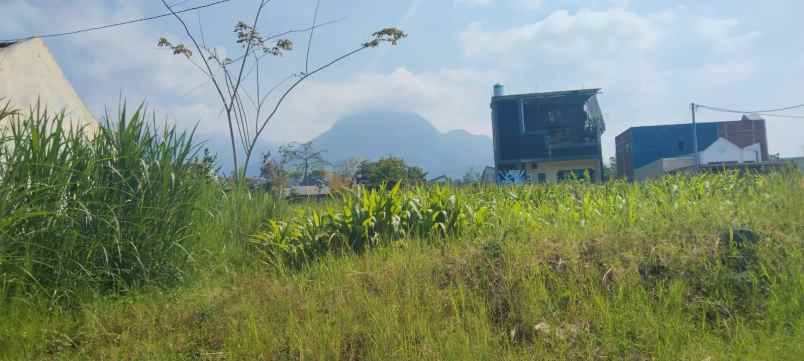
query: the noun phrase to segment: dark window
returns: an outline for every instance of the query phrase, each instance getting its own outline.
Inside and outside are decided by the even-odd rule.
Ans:
[[[537,178],[538,183],[546,183],[546,174],[544,173],[538,173]]]
[[[685,151],[685,143],[682,141],[678,141],[677,146],[679,151]]]
[[[524,133],[536,133],[544,131],[554,123],[558,116],[549,114],[556,113],[547,105],[534,100],[524,100]]]

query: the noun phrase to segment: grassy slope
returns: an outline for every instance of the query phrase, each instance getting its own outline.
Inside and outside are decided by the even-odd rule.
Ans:
[[[43,305],[5,304],[10,317],[0,319],[0,339],[8,346],[0,356],[9,359],[264,359],[287,360],[320,359],[362,360],[413,359],[589,359],[670,360],[799,359],[804,350],[804,184],[800,176],[776,176],[748,181],[730,177],[681,178],[640,185],[613,184],[601,187],[578,185],[520,190],[513,195],[502,189],[487,189],[482,192],[499,203],[489,224],[448,242],[402,240],[359,256],[328,257],[299,272],[261,271],[237,243],[220,241],[239,237],[232,234],[233,222],[242,223],[247,234],[261,217],[279,212],[267,200],[250,200],[235,219],[231,203],[226,203],[207,217],[199,213],[198,277],[175,290],[141,290],[127,296],[99,298],[85,303],[79,312],[43,312]],[[750,227],[762,236],[757,262],[741,273],[727,268],[720,259],[719,234],[731,225]],[[218,196],[209,191],[207,204],[218,204]]]

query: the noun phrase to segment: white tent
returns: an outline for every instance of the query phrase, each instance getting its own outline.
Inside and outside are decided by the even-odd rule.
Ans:
[[[35,38],[28,40],[11,43],[0,43],[0,100],[0,106],[10,102],[11,106],[23,113],[27,112],[39,102],[42,107],[51,113],[64,111],[66,119],[71,126],[81,125],[90,132],[97,130],[98,124],[90,112],[65,77],[57,63],[45,44],[41,39]]]

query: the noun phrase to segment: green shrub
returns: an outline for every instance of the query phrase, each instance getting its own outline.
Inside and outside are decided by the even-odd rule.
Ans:
[[[331,252],[339,253],[345,251],[361,253],[368,248],[406,237],[426,239],[441,239],[461,235],[472,226],[482,225],[487,209],[472,207],[464,196],[444,187],[427,188],[419,187],[402,192],[398,183],[390,189],[384,186],[369,189],[362,187],[341,193],[335,203],[320,210],[313,209],[306,215],[287,222],[269,220],[265,228],[253,236],[254,243],[266,263],[299,267],[310,261]]]
[[[196,152],[192,133],[181,133],[170,127],[160,128],[144,119],[145,110],[141,107],[128,116],[124,106],[114,122],[108,115],[105,126],[92,136],[68,125],[63,114],[51,114],[36,108],[27,117],[6,108],[0,112],[0,123],[6,124],[0,144],[0,290],[6,297],[38,291],[55,299],[70,299],[78,292],[101,292],[134,286],[151,281],[169,282],[182,277],[182,266],[188,257],[186,246],[191,240],[192,209],[200,185],[191,165]]]

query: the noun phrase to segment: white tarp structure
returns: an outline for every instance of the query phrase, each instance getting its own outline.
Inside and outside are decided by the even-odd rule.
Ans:
[[[50,113],[56,113],[64,111],[66,120],[72,126],[84,126],[88,132],[93,132],[98,128],[98,124],[90,112],[67,80],[47,47],[41,39],[36,38],[12,43],[0,43],[0,100],[0,107],[10,102],[11,106],[23,113],[27,113],[31,108],[36,106],[37,102]]]

